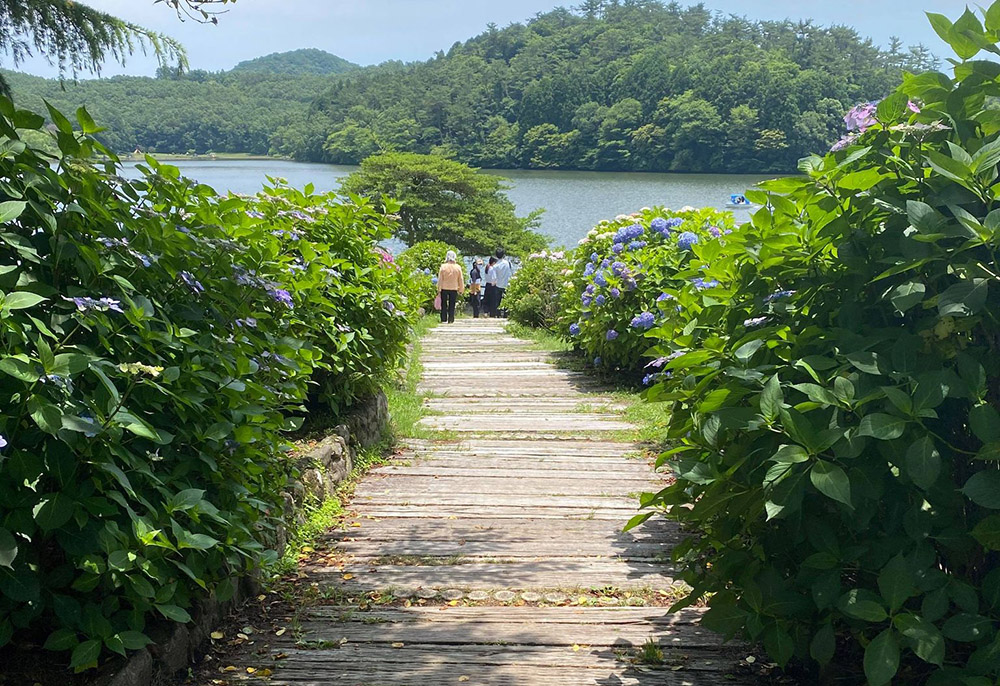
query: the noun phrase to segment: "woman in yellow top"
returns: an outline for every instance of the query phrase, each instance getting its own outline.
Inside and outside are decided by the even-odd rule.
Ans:
[[[446,254],[446,261],[440,268],[437,285],[439,295],[441,299],[441,323],[453,323],[455,319],[455,311],[457,299],[464,291],[464,270],[456,264],[457,257],[455,252],[449,250]]]

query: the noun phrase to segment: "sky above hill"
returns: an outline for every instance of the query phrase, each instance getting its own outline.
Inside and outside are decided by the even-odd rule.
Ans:
[[[270,53],[311,47],[322,49],[364,66],[390,60],[419,61],[483,31],[490,21],[501,26],[524,20],[560,5],[574,4],[576,0],[561,3],[550,0],[317,0],[239,0],[214,26],[179,20],[171,10],[150,0],[88,0],[85,4],[177,38],[185,44],[192,68],[213,71],[228,69],[241,61]],[[705,0],[709,9],[756,19],[812,19],[819,24],[846,24],[883,46],[893,34],[906,44],[925,43],[941,58],[951,54],[929,26],[924,11],[935,11],[955,19],[965,9],[964,0],[811,0]],[[110,62],[101,73],[106,76],[123,73],[152,76],[157,65],[154,59],[138,54],[131,57],[125,67]],[[38,57],[23,63],[18,69],[45,76],[55,76],[59,71]],[[5,55],[0,60],[2,67],[14,67]]]

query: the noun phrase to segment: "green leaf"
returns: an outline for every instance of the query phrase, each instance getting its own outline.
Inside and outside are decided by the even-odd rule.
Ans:
[[[997,0],[991,4],[985,13],[985,28],[991,31],[996,31],[1000,30],[1000,0]]]
[[[902,92],[897,91],[892,94],[881,101],[877,107],[876,114],[877,118],[883,122],[893,122],[903,116],[907,109],[908,97]]]
[[[41,365],[30,362],[26,356],[8,356],[0,360],[0,372],[3,372],[26,383],[33,383],[39,380],[40,376],[39,370]]]
[[[827,624],[823,625],[814,636],[810,644],[810,655],[821,665],[826,665],[831,661],[836,651],[836,638],[832,624]]]
[[[983,546],[991,550],[1000,551],[1000,515],[991,515],[980,521],[972,530],[971,535]]]
[[[61,527],[72,518],[75,508],[73,500],[61,493],[55,493],[49,495],[38,503],[33,509],[34,520],[43,531],[51,531]]]
[[[51,373],[66,376],[70,376],[78,374],[89,368],[89,358],[85,355],[74,353],[64,353],[55,356]]]
[[[749,342],[739,347],[734,354],[739,361],[745,365],[763,345],[764,341],[758,339]]]
[[[977,173],[991,168],[1000,163],[1000,139],[996,139],[985,145],[973,155],[973,162],[972,169]]]
[[[992,405],[986,404],[982,404],[972,408],[969,415],[969,425],[973,433],[984,443],[990,443],[1000,441],[1000,414]]]
[[[897,311],[902,314],[924,300],[926,289],[924,284],[917,282],[907,282],[894,289],[890,294],[890,299]]]
[[[822,493],[832,499],[845,504],[849,507],[853,507],[851,500],[851,491],[849,478],[842,468],[830,462],[818,460],[810,472],[810,478],[813,485]]]
[[[176,605],[164,604],[158,604],[154,606],[166,618],[179,623],[187,623],[191,621],[191,616],[186,610]]]
[[[930,488],[936,481],[941,471],[941,457],[931,437],[926,436],[913,443],[907,451],[905,458],[905,469],[907,474],[916,485],[925,490]]]
[[[872,352],[859,352],[846,355],[846,359],[855,367],[861,371],[869,374],[880,375],[881,373],[878,366],[878,358],[876,354]]]
[[[82,642],[73,650],[71,658],[70,666],[77,672],[96,667],[101,650],[102,641],[93,639]]]
[[[77,633],[73,630],[66,628],[62,628],[54,631],[49,635],[43,647],[45,650],[56,651],[66,651],[71,650],[79,644]]]
[[[124,631],[116,635],[126,649],[131,650],[139,650],[153,643],[151,639],[143,633],[136,631]]]
[[[170,509],[184,511],[189,510],[198,505],[203,499],[206,491],[202,489],[186,489],[176,494],[170,498]]]
[[[954,284],[943,292],[938,298],[938,309],[941,316],[963,317],[975,314],[983,308],[986,302],[988,293],[988,279],[971,279]]]
[[[949,618],[942,627],[942,632],[945,638],[960,642],[974,642],[991,635],[993,631],[993,624],[991,619],[978,614],[960,613]]]
[[[791,658],[794,653],[794,641],[787,631],[781,628],[776,624],[772,624],[765,632],[763,636],[763,644],[768,654],[779,666],[784,667]]]
[[[81,126],[81,130],[86,134],[92,134],[97,133],[103,130],[101,127],[98,127],[94,120],[84,107],[78,108],[76,113],[77,119]]]
[[[11,533],[6,529],[0,527],[0,567],[6,567],[13,570],[13,562],[17,556],[18,552],[18,547],[16,541]]]
[[[877,580],[880,592],[891,612],[898,611],[913,593],[915,580],[903,555],[897,555],[882,569]]]
[[[48,300],[48,299],[37,294],[25,291],[19,291],[6,294],[3,307],[10,310],[20,310],[30,308]]]
[[[774,455],[770,459],[775,462],[780,463],[799,463],[808,461],[809,455],[805,449],[798,445],[782,445]]]
[[[59,131],[65,134],[73,134],[73,127],[70,121],[58,110],[46,101],[43,101],[45,104],[53,124],[55,124]]]
[[[858,435],[862,437],[871,437],[881,440],[893,440],[903,436],[907,423],[907,419],[882,413],[873,413],[863,417],[859,426]]]
[[[49,434],[56,435],[63,427],[61,410],[42,396],[35,395],[30,398],[28,405],[28,409],[32,418],[38,426],[42,430]]]
[[[940,632],[934,624],[916,615],[908,613],[898,614],[893,619],[893,623],[896,629],[904,636],[916,655],[926,662],[940,666],[943,662],[945,655],[945,641]]]
[[[881,686],[890,682],[898,671],[900,657],[899,648],[892,628],[883,631],[870,642],[865,651],[864,658],[864,670],[870,686]]]
[[[854,589],[842,595],[838,603],[838,608],[846,615],[865,621],[875,623],[884,621],[888,616],[878,597],[872,592],[862,589]]]
[[[774,375],[768,381],[764,387],[760,397],[760,405],[761,413],[767,421],[772,422],[777,419],[784,402],[783,394],[778,376]]]
[[[962,489],[963,494],[978,505],[990,509],[1000,509],[1000,470],[990,468],[979,472],[970,477]]]
[[[27,203],[20,201],[7,201],[0,203],[0,224],[6,224],[18,218],[25,210]]]

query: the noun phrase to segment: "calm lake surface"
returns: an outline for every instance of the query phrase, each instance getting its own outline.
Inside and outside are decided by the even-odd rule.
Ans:
[[[758,182],[773,177],[756,175],[682,174],[495,170],[487,172],[510,179],[509,196],[522,216],[538,208],[545,208],[540,230],[553,238],[554,245],[573,246],[599,221],[648,206],[663,205],[672,208],[710,206],[723,209],[731,194],[741,192]],[[312,182],[318,191],[336,190],[341,180],[357,167],[292,162],[279,160],[184,160],[168,163],[179,167],[183,174],[222,191],[253,193],[259,190],[268,175],[286,179],[291,185],[301,187]],[[125,176],[136,176],[135,162],[126,162]],[[737,220],[746,220],[748,212],[736,210]]]

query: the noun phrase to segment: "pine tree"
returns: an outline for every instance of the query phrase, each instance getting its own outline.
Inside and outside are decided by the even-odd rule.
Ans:
[[[151,48],[162,64],[174,63],[179,68],[186,68],[187,62],[183,47],[176,41],[164,35],[130,23],[72,0],[0,0],[0,52],[9,56],[15,66],[31,55],[42,54],[58,67],[61,75],[69,74],[75,77],[82,71],[99,73],[102,62],[111,57],[121,62],[138,47]],[[215,23],[219,11],[216,7],[236,0],[153,0],[175,10],[179,16]],[[7,94],[8,88],[5,80],[0,75],[0,92]]]

